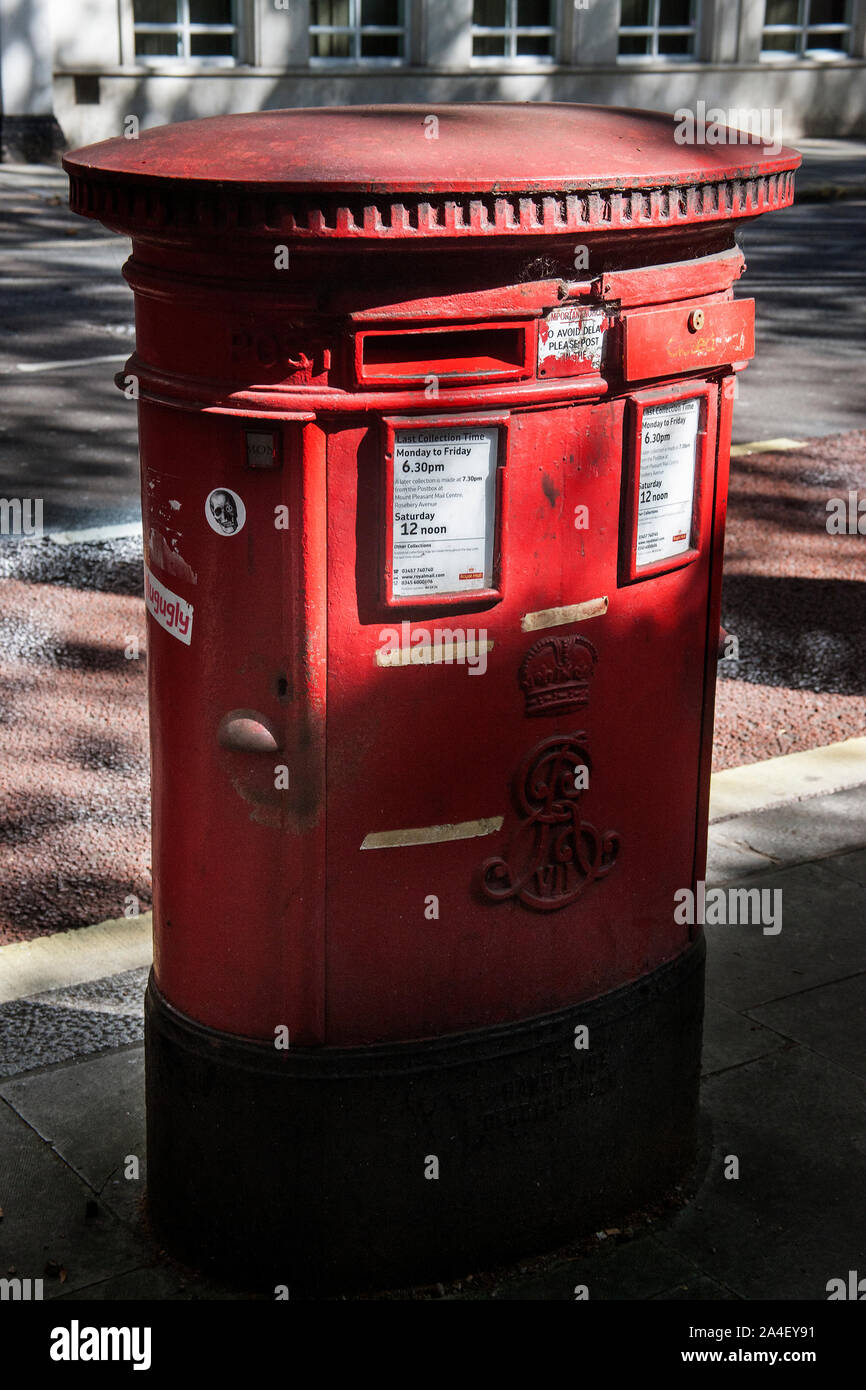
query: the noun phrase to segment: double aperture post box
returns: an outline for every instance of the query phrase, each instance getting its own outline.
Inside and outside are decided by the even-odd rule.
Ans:
[[[753,354],[753,301],[732,295],[745,265],[734,236],[740,221],[791,203],[797,154],[748,144],[681,145],[669,116],[578,105],[500,105],[280,111],[191,121],[68,154],[72,207],[134,239],[125,274],[135,292],[137,347],[118,382],[139,404],[152,747],[155,965],[147,999],[149,1211],[156,1231],[180,1254],[307,1287],[431,1277],[568,1238],[656,1195],[680,1177],[694,1156],[702,1007],[701,930],[677,919],[676,895],[704,873],[725,502],[735,374]]]

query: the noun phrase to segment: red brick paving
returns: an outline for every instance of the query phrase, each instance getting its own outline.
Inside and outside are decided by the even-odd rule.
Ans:
[[[866,534],[828,535],[828,500],[856,492],[866,503],[866,430],[811,441],[798,450],[739,457],[732,462],[723,598],[723,624],[740,637],[740,660],[737,667],[725,662],[719,670],[742,678],[718,680],[714,769],[748,764],[783,754],[812,748],[866,734]]]
[[[145,909],[151,901],[144,613],[142,601],[134,597],[7,579],[0,582],[0,851],[0,944],[125,915],[134,894]],[[137,661],[124,656],[129,637],[137,637],[142,655]]]

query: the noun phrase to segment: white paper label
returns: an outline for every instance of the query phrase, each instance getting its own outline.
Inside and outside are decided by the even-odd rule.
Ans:
[[[693,398],[645,409],[642,418],[636,549],[636,566],[645,566],[677,555],[691,548],[692,515],[695,479],[696,446],[700,414],[700,399]]]
[[[538,352],[538,368],[543,372],[551,362],[565,361],[586,366],[597,370],[601,367],[605,337],[604,323],[605,315],[603,311],[571,306],[552,310],[539,325]]]
[[[186,645],[190,645],[194,607],[175,594],[159,582],[145,564],[145,597],[147,609],[155,620],[168,632]]]
[[[395,434],[393,473],[393,524],[392,597],[427,596],[481,590],[492,587],[492,572],[498,432],[495,427],[464,427],[401,430]]]

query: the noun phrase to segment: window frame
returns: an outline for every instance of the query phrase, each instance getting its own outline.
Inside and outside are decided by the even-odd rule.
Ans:
[[[622,25],[622,7],[620,3],[616,35],[618,64],[633,65],[668,63],[690,63],[701,62],[700,50],[703,16],[702,11],[703,5],[702,0],[690,0],[690,23],[686,25],[661,25],[660,20],[660,0],[649,0],[650,10],[650,19],[647,25]],[[687,53],[667,53],[658,51],[661,35],[691,35],[692,41],[692,51]],[[624,36],[647,36],[651,37],[651,50],[647,53],[624,54],[619,51],[620,37]]]
[[[132,55],[133,64],[140,67],[181,67],[202,66],[218,68],[234,68],[243,62],[242,54],[244,30],[243,0],[230,0],[232,20],[231,24],[208,24],[194,23],[190,18],[190,0],[174,0],[177,18],[174,23],[146,22],[137,21],[135,17],[135,0],[130,0],[130,16]],[[182,52],[159,54],[138,54],[135,49],[138,34],[175,34]],[[194,34],[229,34],[233,38],[231,54],[201,55],[191,53],[191,39]]]
[[[404,68],[410,64],[412,32],[412,6],[409,0],[399,0],[402,22],[398,25],[376,25],[364,24],[362,20],[362,0],[348,0],[350,21],[347,25],[318,25],[313,23],[314,0],[310,0],[307,30],[309,45],[309,65],[311,69],[392,68]],[[403,40],[403,51],[401,55],[372,57],[361,54],[361,39],[365,34],[401,35]],[[347,57],[317,56],[313,50],[316,37],[321,34],[348,35],[352,38],[353,53]]]
[[[499,66],[516,67],[522,65],[539,65],[550,66],[559,63],[562,40],[562,0],[549,0],[551,12],[549,25],[521,25],[517,23],[518,0],[505,0],[506,22],[501,26],[491,26],[477,25],[471,16],[469,38],[471,67],[481,69]],[[550,52],[546,54],[518,54],[517,49],[518,39],[523,36],[550,36]],[[506,53],[497,55],[476,55],[473,50],[475,37],[505,37]]]
[[[765,0],[763,20],[760,33],[760,62],[788,64],[805,61],[837,62],[852,58],[855,33],[855,15],[852,0],[845,0],[846,21],[840,23],[822,24],[809,24],[810,0],[797,0],[798,16],[796,24],[767,25],[766,20],[767,5]],[[824,49],[807,46],[809,37],[812,33],[842,33],[847,35],[847,46],[843,49]],[[765,35],[777,33],[795,34],[798,40],[796,49],[790,50],[764,48]]]

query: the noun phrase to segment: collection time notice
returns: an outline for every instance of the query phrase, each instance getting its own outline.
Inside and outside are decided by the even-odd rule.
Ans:
[[[492,587],[492,575],[498,428],[466,426],[398,431],[394,444],[392,534],[392,597],[424,597],[482,590]]]

